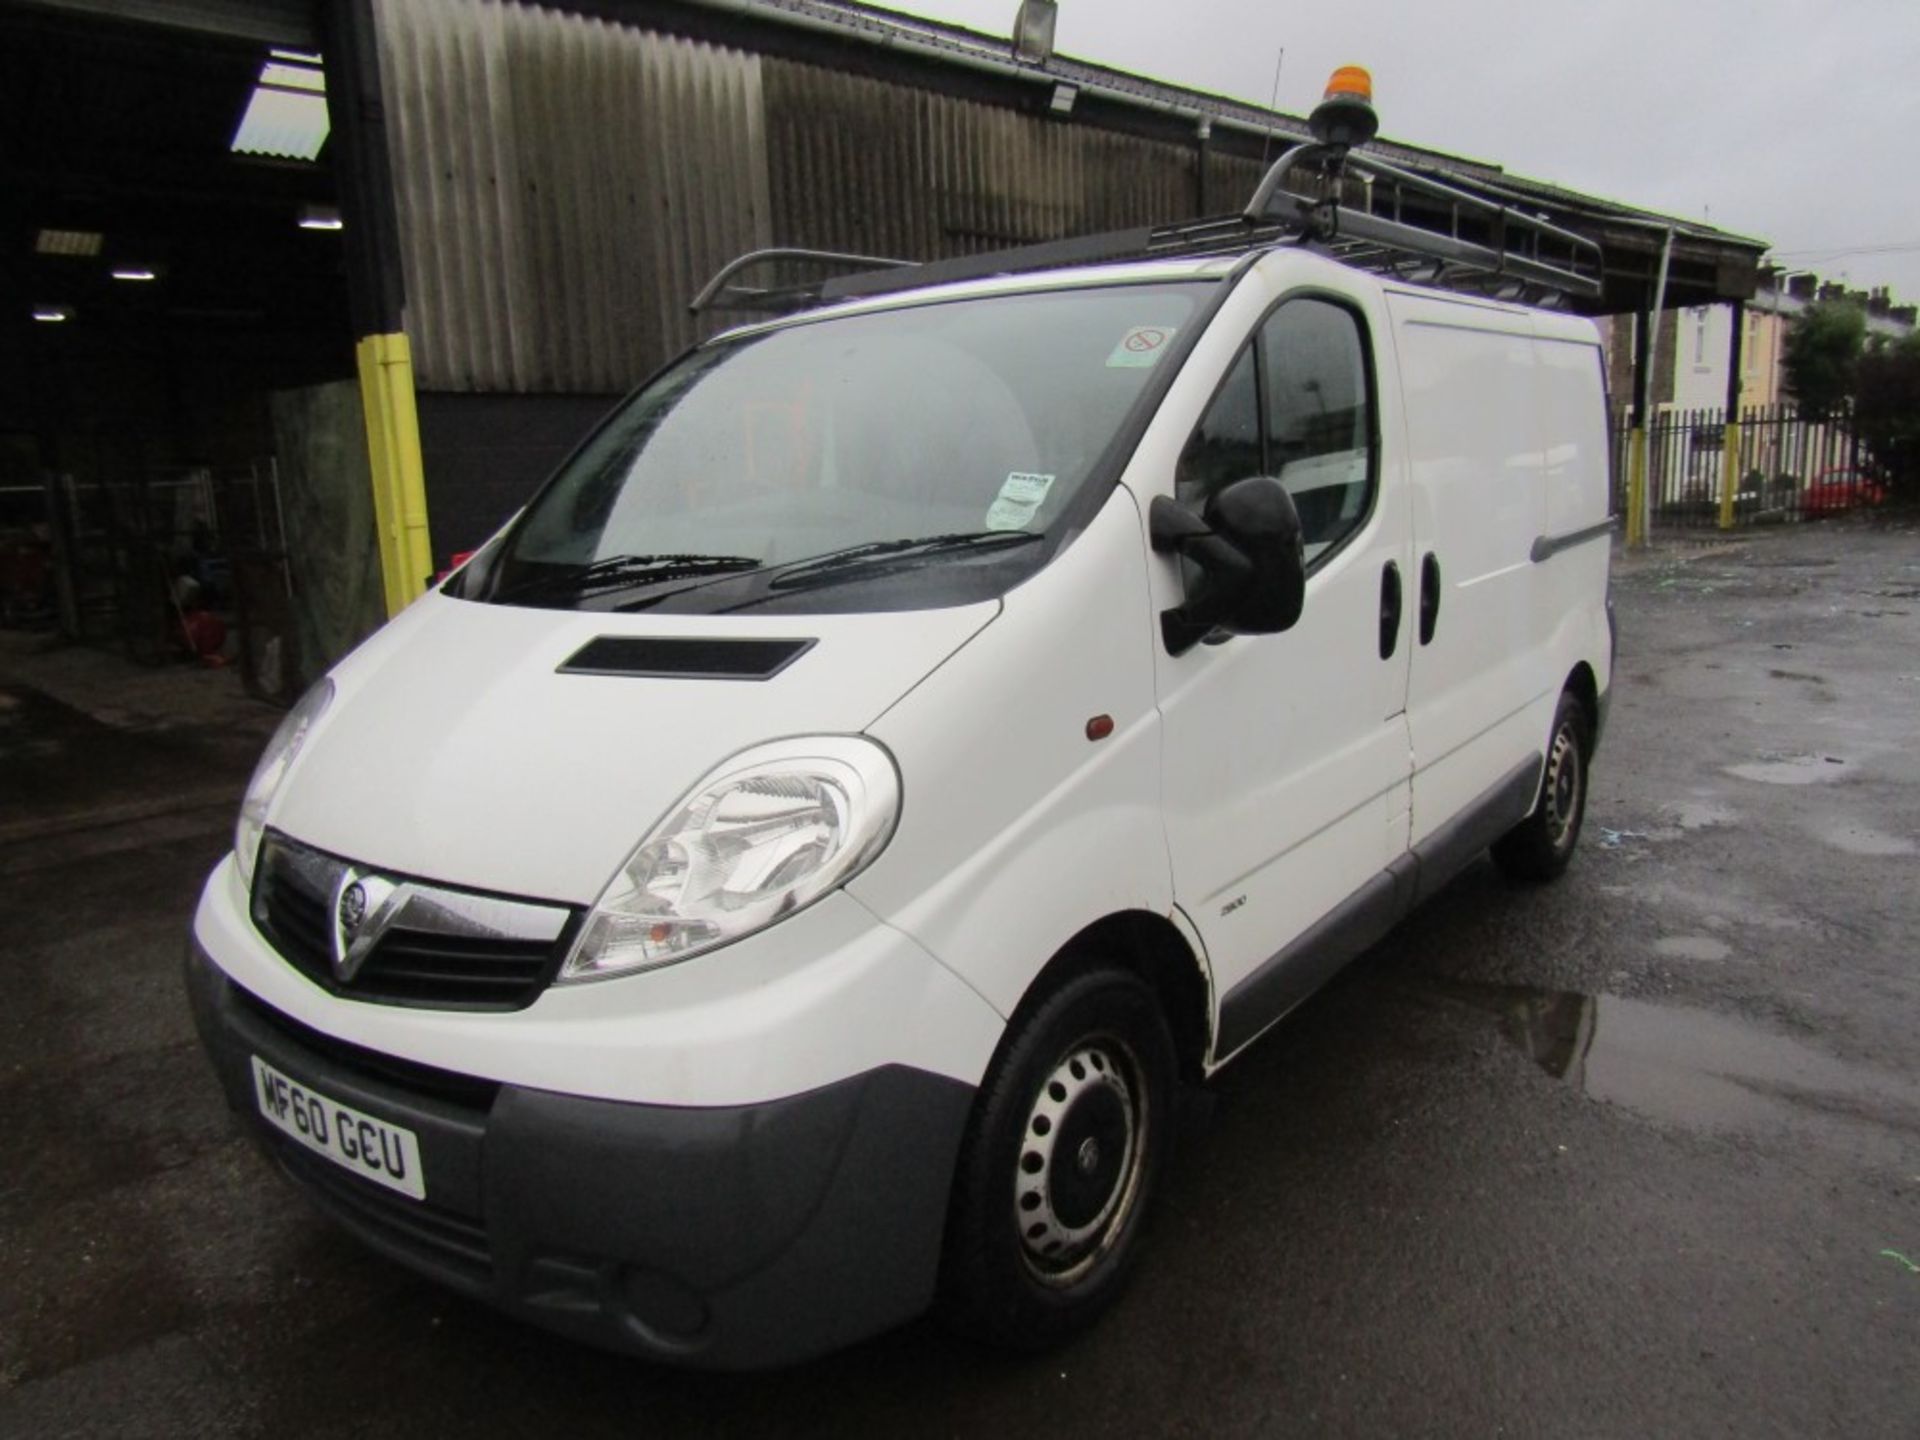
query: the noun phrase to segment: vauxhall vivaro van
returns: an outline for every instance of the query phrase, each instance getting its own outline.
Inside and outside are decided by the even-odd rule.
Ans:
[[[1572,856],[1610,679],[1607,445],[1599,342],[1586,320],[1360,271],[1309,243],[1256,244],[1244,254],[1023,270],[857,297],[719,335],[628,399],[473,560],[342,661],[288,716],[248,789],[233,852],[209,877],[194,923],[188,977],[203,1035],[231,1100],[315,1201],[388,1257],[539,1323],[608,1346],[710,1366],[779,1363],[847,1342],[938,1304],[964,1328],[1030,1347],[1084,1325],[1123,1281],[1169,1139],[1176,1089],[1223,1066],[1421,898],[1486,849],[1515,877],[1552,877]]]

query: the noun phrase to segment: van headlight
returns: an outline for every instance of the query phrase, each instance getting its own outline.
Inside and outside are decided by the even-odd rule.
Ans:
[[[235,830],[235,854],[244,886],[250,890],[255,862],[270,804],[303,745],[310,728],[328,706],[335,692],[332,680],[323,678],[310,688],[285,716],[265,748],[247,785]]]
[[[777,741],[738,754],[714,770],[647,835],[613,877],[593,908],[557,978],[561,983],[635,972],[683,960],[753,933],[809,905],[851,879],[878,855],[892,835],[900,808],[900,782],[891,756],[876,743],[854,736],[817,736]]]

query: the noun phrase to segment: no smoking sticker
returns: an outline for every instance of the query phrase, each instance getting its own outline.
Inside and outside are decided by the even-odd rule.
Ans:
[[[1107,368],[1144,368],[1154,365],[1177,330],[1173,326],[1138,326],[1128,331],[1106,360]]]

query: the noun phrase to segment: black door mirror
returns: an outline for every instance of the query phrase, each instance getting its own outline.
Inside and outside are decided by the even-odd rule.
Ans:
[[[1150,540],[1155,551],[1179,554],[1199,567],[1200,579],[1185,603],[1162,612],[1163,639],[1170,653],[1181,654],[1217,629],[1239,635],[1283,632],[1297,622],[1304,602],[1305,566],[1301,523],[1292,496],[1278,480],[1268,477],[1251,477],[1227,485],[1212,495],[1201,513],[1167,496],[1155,497],[1149,512]]]

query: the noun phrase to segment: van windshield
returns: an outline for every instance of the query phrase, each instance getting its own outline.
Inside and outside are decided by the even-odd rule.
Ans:
[[[708,612],[754,605],[777,611],[917,608],[989,598],[1034,572],[1077,521],[1062,524],[1151,378],[1195,313],[1207,282],[1164,285],[1133,284],[983,297],[818,320],[756,332],[696,350],[629,400],[542,490],[463,593],[505,604]]]

